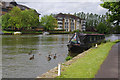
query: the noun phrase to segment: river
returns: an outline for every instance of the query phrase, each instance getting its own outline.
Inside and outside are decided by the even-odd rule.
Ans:
[[[58,65],[58,63],[66,62],[65,61],[65,59],[67,56],[68,55],[67,44],[72,35],[67,34],[61,35],[2,35],[2,77],[5,78],[34,78],[44,73]],[[107,39],[111,39],[112,41],[118,39],[118,36],[120,40],[120,35],[111,35],[110,35],[105,38]],[[56,54],[58,56],[54,60],[52,55],[52,58],[49,62],[47,59],[48,54],[53,55]],[[34,53],[34,58],[33,60],[29,60],[29,58],[32,56],[27,54],[31,52],[31,50],[33,55]]]

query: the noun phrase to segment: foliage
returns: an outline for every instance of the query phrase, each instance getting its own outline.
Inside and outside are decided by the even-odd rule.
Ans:
[[[108,9],[109,12],[107,20],[108,22],[112,22],[114,25],[115,26],[113,30],[114,30],[114,33],[118,33],[119,35],[120,31],[120,1],[118,2],[105,2],[102,4],[101,5],[102,7]]]
[[[105,2],[102,4],[100,5],[103,7],[107,9],[109,10],[107,11],[111,12],[109,14],[108,21],[112,22],[117,21],[116,24],[117,25],[119,25],[120,19],[120,1],[118,2]]]
[[[9,23],[8,19],[9,20],[10,19],[10,15],[7,13],[3,16],[2,17],[2,29],[4,29],[8,27]]]
[[[52,30],[56,27],[57,27],[56,23],[57,25],[57,20],[51,15],[43,15],[45,16],[41,17],[41,22],[40,22],[42,26],[43,26],[46,31]]]
[[[76,32],[80,32],[80,30],[79,29],[72,31],[75,33]]]
[[[108,19],[108,13],[107,13],[104,15],[100,15],[91,13],[87,13],[87,14],[83,12],[80,12],[78,13],[73,14],[75,15],[81,18],[81,19],[85,19],[86,21],[86,25],[85,23],[86,29],[86,31],[95,31],[93,32],[97,31],[99,29],[96,30],[97,26],[101,23],[104,23],[107,27],[106,28],[110,29],[112,24],[109,22],[109,23],[105,20]],[[99,26],[99,28],[100,28],[100,27]]]
[[[108,28],[106,24],[101,22],[101,24],[100,22],[96,28],[99,34],[100,33],[106,34],[110,32],[110,28],[109,27]]]
[[[2,23],[2,16],[0,16],[0,26]]]
[[[71,56],[67,56],[65,60],[67,61],[72,59],[72,57]]]
[[[112,29],[114,29],[114,33],[119,34],[120,34],[120,26],[118,25],[117,25]]]
[[[73,63],[69,66],[67,67],[62,68],[66,71],[61,72],[61,74],[60,78],[94,78],[95,76],[95,75],[99,69],[101,65],[106,58],[108,54],[110,49],[111,49],[112,45],[116,44],[113,42],[107,42],[109,43],[105,43],[98,46],[98,48],[94,49],[90,49],[84,56],[78,59]],[[101,52],[102,50],[102,54]]]
[[[20,30],[24,29],[25,30],[32,29],[33,27],[37,27],[39,24],[39,19],[38,14],[36,14],[34,10],[31,9],[27,10],[27,9],[22,11],[20,8],[16,7],[14,7],[10,12],[5,14],[5,15],[2,16],[2,28],[6,30],[10,29],[13,30]]]

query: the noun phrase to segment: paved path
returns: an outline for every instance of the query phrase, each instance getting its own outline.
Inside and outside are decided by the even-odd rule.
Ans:
[[[98,72],[95,77],[96,78],[118,78],[118,52],[120,57],[120,42],[116,44],[115,44],[110,51],[109,54],[106,59],[101,66],[100,70]],[[118,50],[119,48],[119,52]],[[119,57],[119,59],[120,59],[120,58]],[[120,78],[120,75],[119,76]]]

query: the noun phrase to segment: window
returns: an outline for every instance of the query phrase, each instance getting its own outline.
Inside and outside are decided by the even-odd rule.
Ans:
[[[96,41],[96,37],[94,37],[94,41]]]
[[[67,28],[66,25],[65,28]]]
[[[62,28],[62,26],[59,27]]]
[[[90,36],[90,42],[92,42],[92,38]]]
[[[58,22],[58,24],[64,24],[62,22]]]
[[[71,20],[72,23],[74,20]]]
[[[68,19],[66,19],[66,22],[68,22]]]

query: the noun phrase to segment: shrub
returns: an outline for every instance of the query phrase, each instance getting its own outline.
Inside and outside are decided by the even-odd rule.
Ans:
[[[72,59],[72,57],[71,56],[67,56],[65,60],[67,61]]]

